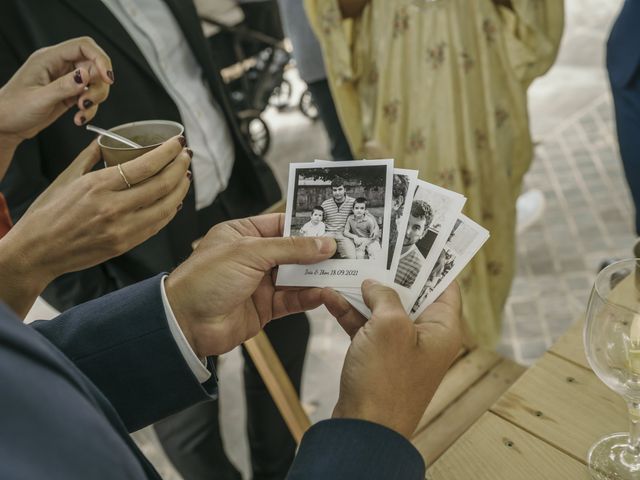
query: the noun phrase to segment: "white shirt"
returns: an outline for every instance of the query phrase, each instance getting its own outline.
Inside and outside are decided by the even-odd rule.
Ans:
[[[160,282],[161,288],[161,293],[163,304],[169,327],[173,337],[176,342],[179,349],[188,365],[200,383],[206,382],[211,377],[211,372],[206,368],[206,364],[197,357],[180,328],[173,312],[167,298],[164,283],[167,276],[165,275]]]
[[[227,187],[234,161],[234,145],[224,117],[216,104],[204,79],[202,71],[169,7],[161,0],[101,0],[119,21],[138,47],[158,79],[178,108],[189,144],[194,153],[192,164],[197,211],[212,204],[217,195]]]

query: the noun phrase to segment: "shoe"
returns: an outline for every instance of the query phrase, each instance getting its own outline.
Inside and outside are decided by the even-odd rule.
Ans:
[[[545,199],[543,193],[537,189],[531,189],[519,196],[516,205],[516,233],[521,234],[532,225],[539,220],[543,213],[545,208]]]

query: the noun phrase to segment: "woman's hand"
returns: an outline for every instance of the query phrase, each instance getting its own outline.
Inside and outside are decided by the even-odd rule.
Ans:
[[[133,188],[128,188],[116,166],[90,172],[94,164],[101,159],[96,141],[82,152],[78,157],[31,206],[0,243],[0,297],[20,315],[25,315],[32,303],[51,280],[65,273],[89,268],[127,251],[154,235],[172,219],[181,206],[190,184],[190,155],[184,147],[184,137],[175,137],[154,150],[120,166]]]
[[[10,141],[17,144],[26,139],[31,138],[48,126],[75,104],[79,110],[74,117],[75,125],[85,124],[95,116],[99,104],[105,100],[114,81],[110,58],[90,37],[81,37],[38,50],[32,54],[6,85],[0,88],[0,136],[5,144]]]

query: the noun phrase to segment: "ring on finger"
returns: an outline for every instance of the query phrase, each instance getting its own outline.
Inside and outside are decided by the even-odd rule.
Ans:
[[[125,175],[125,174],[121,166],[121,164],[117,164],[117,168],[121,176],[127,187],[128,189],[132,188],[132,186]]]

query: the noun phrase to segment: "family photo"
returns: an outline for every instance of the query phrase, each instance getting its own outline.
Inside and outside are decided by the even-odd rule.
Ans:
[[[331,258],[311,268],[289,265],[279,269],[278,285],[291,285],[317,283],[344,287],[357,286],[367,275],[374,276],[386,268],[389,246],[390,227],[392,216],[393,160],[372,160],[368,161],[325,162],[292,164],[290,170],[287,205],[284,232],[284,236],[313,237],[330,237],[336,240],[336,252]]]
[[[361,168],[356,170],[352,167],[318,168],[301,171],[298,175],[295,187],[295,205],[292,217],[291,236],[329,236],[336,239],[339,248],[333,258],[350,260],[377,259],[382,253],[381,245],[385,205],[386,166],[380,166],[365,169]]]

